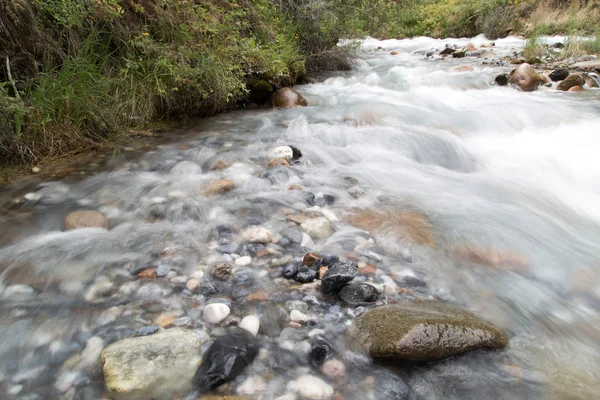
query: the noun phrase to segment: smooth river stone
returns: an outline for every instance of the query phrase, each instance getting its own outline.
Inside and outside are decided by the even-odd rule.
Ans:
[[[432,302],[419,302],[385,306],[373,309],[355,321],[349,330],[350,337],[363,345],[371,356],[375,358],[417,361],[434,361],[482,348],[495,349],[505,347],[507,343],[507,337],[501,329],[469,312],[448,304]]]

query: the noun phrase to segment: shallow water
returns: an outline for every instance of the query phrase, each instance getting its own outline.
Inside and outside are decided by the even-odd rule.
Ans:
[[[483,37],[471,39],[365,40],[356,71],[297,88],[308,100],[309,108],[236,112],[204,120],[178,143],[161,146],[113,169],[76,182],[42,182],[28,199],[10,207],[2,218],[4,247],[0,252],[4,296],[0,301],[0,381],[7,399],[106,399],[96,353],[83,351],[94,336],[104,344],[132,335],[158,312],[181,309],[191,320],[190,328],[215,336],[221,331],[202,322],[203,297],[185,291],[185,279],[199,268],[205,270],[205,280],[214,264],[234,259],[217,251],[217,227],[227,225],[237,234],[250,225],[266,225],[279,239],[283,230],[297,227],[284,216],[290,212],[325,212],[334,230],[329,238],[303,241],[303,246],[273,246],[282,256],[301,257],[305,250],[332,252],[378,266],[378,274],[364,279],[386,286],[390,301],[416,297],[454,302],[501,326],[510,334],[510,346],[501,352],[479,352],[434,364],[393,368],[410,387],[412,399],[590,399],[600,390],[600,210],[596,209],[600,194],[600,89],[568,94],[544,89],[530,94],[492,85],[494,76],[513,67],[484,65],[482,58],[426,60],[424,54],[447,44],[490,43]],[[275,262],[255,257],[247,269],[255,276],[254,291],[267,291],[272,298],[262,303],[237,302],[235,294],[213,296],[234,298],[234,315],[260,314],[286,300],[301,298],[293,289],[281,289]],[[378,392],[359,385],[376,367],[341,346],[339,357],[347,361],[349,380],[344,398],[383,398]],[[336,337],[353,317],[352,311],[322,305],[308,311],[327,336]],[[62,232],[63,217],[75,208],[98,209],[109,221],[111,230],[93,228]],[[293,144],[303,152],[302,163],[262,178],[272,147]],[[285,385],[307,365],[299,355],[285,373],[275,369],[261,398],[270,399],[285,394]],[[130,268],[152,261],[171,264],[172,274],[155,282],[135,281]],[[204,196],[201,189],[211,180],[223,177],[233,180],[237,187],[227,195]],[[304,196],[306,191],[335,195],[335,203],[310,211]],[[524,40],[509,38],[495,41],[494,58],[522,48]],[[15,284],[28,284],[35,292],[19,296],[6,296],[6,288]],[[235,382],[233,389],[248,376],[264,374],[265,365],[255,365]],[[407,275],[427,284],[403,290]],[[232,165],[220,172],[209,168],[218,159]],[[472,65],[473,71],[455,72],[456,66]],[[120,310],[116,319],[107,317],[115,307]],[[15,196],[23,194],[23,188],[11,188]],[[287,190],[293,184],[304,190]]]

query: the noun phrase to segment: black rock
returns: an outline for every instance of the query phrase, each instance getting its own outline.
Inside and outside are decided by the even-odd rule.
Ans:
[[[315,194],[311,192],[305,192],[304,195],[305,200],[308,205],[313,206],[315,205]]]
[[[464,58],[466,55],[466,51],[461,50],[459,51],[455,51],[452,53],[452,57],[455,58]]]
[[[454,53],[455,51],[456,50],[450,47],[446,47],[445,49],[440,52],[440,55],[450,55]]]
[[[303,265],[301,266],[300,266],[297,273],[294,278],[295,281],[301,283],[308,283],[313,281],[317,279],[318,273],[319,272],[315,269]]]
[[[560,49],[565,47],[565,45],[561,42],[557,42],[552,45],[553,48],[557,48]]]
[[[230,254],[237,253],[239,246],[239,245],[233,242],[228,238],[220,238],[218,241],[218,251],[224,254]]]
[[[569,76],[569,70],[562,68],[560,68],[553,71],[553,72],[549,74],[550,79],[554,82],[561,81],[565,79]]]
[[[375,398],[390,400],[404,400],[409,399],[410,389],[402,379],[391,372],[381,370],[374,373],[375,381],[374,389],[375,393]]]
[[[260,321],[260,325],[259,332],[269,337],[275,337],[279,336],[281,332],[284,328],[287,322],[287,319],[289,315],[287,311],[281,307],[275,306],[266,308],[261,317]]]
[[[193,379],[194,387],[202,393],[210,391],[225,383],[229,382],[242,372],[254,359],[257,356],[259,348],[257,341],[252,334],[245,331],[236,329],[235,331],[224,336],[218,337],[203,356],[202,364],[197,369]]]
[[[506,74],[501,74],[495,77],[495,83],[499,86],[507,86],[508,84],[508,75]]]
[[[328,194],[319,193],[314,197],[313,201],[314,205],[316,205],[322,207],[333,204],[336,200],[335,196]]]
[[[338,263],[330,267],[323,277],[321,289],[324,294],[331,295],[337,293],[344,285],[352,280],[356,276],[358,269],[358,265],[355,261],[351,261],[344,263]]]
[[[196,289],[195,293],[200,294],[204,296],[209,296],[214,295],[220,293],[222,293],[224,288],[218,283],[209,281],[205,281],[200,283]]]
[[[301,151],[297,148],[293,146],[289,146],[292,150],[293,154],[292,158],[292,162],[297,162],[303,156]]]
[[[234,233],[234,229],[230,226],[225,225],[221,225],[216,228],[217,230],[217,234],[219,238],[230,238],[232,237]]]
[[[339,262],[339,258],[337,255],[333,254],[325,254],[322,259],[322,265],[328,267],[333,265]]]
[[[415,277],[409,276],[407,276],[403,278],[403,282],[405,286],[412,287],[423,287],[427,286],[427,283],[423,280]]]
[[[381,294],[379,290],[373,286],[367,283],[350,283],[342,288],[339,293],[339,297],[345,302],[350,305],[356,306],[369,304],[376,302],[379,298]]]
[[[299,261],[293,261],[284,268],[282,272],[282,276],[287,279],[294,279],[299,269],[302,265],[303,264]]]
[[[333,353],[330,345],[322,341],[319,341],[313,345],[310,349],[308,353],[308,360],[310,365],[315,369],[319,369],[325,361],[331,357]]]

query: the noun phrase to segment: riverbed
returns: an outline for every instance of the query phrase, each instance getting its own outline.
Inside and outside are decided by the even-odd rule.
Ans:
[[[273,399],[294,394],[288,383],[311,371],[305,356],[311,332],[336,343],[337,356],[346,366],[345,382],[331,387],[344,399],[392,398],[376,388],[382,384],[377,371],[391,371],[410,388],[410,399],[592,399],[600,388],[600,217],[600,89],[564,92],[543,88],[529,94],[494,84],[494,77],[515,67],[497,60],[523,48],[525,41],[514,37],[492,41],[480,37],[469,39],[364,40],[354,71],[334,74],[294,88],[308,101],[308,107],[238,111],[203,120],[174,143],[169,142],[86,178],[41,182],[36,187],[6,187],[14,201],[2,211],[0,330],[0,383],[5,399],[112,399],[105,389],[99,354],[106,345],[136,335],[145,327],[188,329],[209,341],[248,314],[262,317],[261,326],[272,323],[272,310],[282,310],[290,299],[306,302],[308,321],[290,325],[308,333],[300,338],[283,329],[262,330],[263,352],[226,390],[250,398]],[[283,267],[309,250],[358,261],[361,280],[381,288],[383,302],[430,300],[454,303],[503,328],[509,336],[508,348],[498,351],[480,351],[430,364],[381,366],[337,342],[351,321],[363,311],[339,302],[333,304],[281,277]],[[77,209],[96,210],[106,219],[107,227],[63,231],[66,215]],[[469,42],[489,56],[441,59],[427,54]],[[279,146],[295,146],[303,156],[289,167],[267,167],[273,150]],[[220,325],[205,322],[202,309],[213,300],[229,304],[232,313]],[[274,236],[271,245],[246,246],[240,238],[251,225],[267,229]],[[223,287],[210,287],[212,267],[224,263],[231,265],[232,279]],[[184,398],[171,375],[159,392],[147,393],[145,398]],[[164,276],[132,274],[145,264],[164,268]],[[234,186],[215,190],[213,182],[225,179]],[[306,220],[319,220],[319,226],[304,227]],[[546,39],[550,44],[565,38]]]

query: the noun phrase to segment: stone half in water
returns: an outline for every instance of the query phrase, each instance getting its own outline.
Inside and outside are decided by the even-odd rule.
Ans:
[[[230,381],[242,372],[254,359],[257,355],[259,349],[257,340],[249,332],[237,329],[232,332],[224,336],[218,337],[215,341],[204,354],[202,363],[198,368],[194,376],[193,381],[194,387],[201,393],[207,393],[221,385]]]
[[[432,302],[422,302],[385,306],[373,309],[355,321],[349,330],[350,338],[364,347],[372,357],[381,359],[415,361],[434,361],[482,348],[504,348],[507,344],[507,337],[503,331],[489,322],[480,319],[469,312],[448,304]]]

